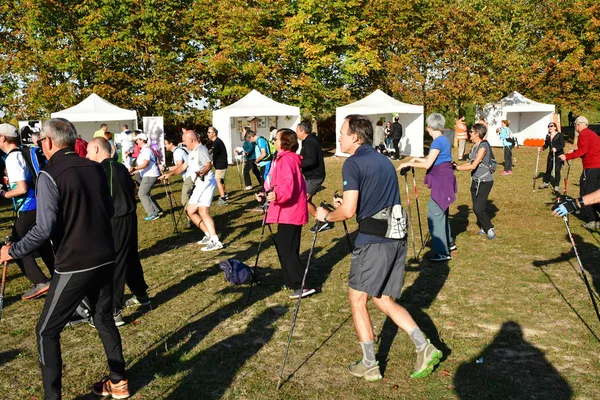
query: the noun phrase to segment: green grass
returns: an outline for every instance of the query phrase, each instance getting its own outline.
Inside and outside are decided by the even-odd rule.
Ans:
[[[531,190],[536,150],[522,147],[516,151],[517,162],[512,176],[498,176],[490,197],[498,236],[493,242],[476,234],[475,218],[470,210],[469,173],[460,173],[458,199],[449,212],[459,252],[447,266],[420,261],[408,264],[401,300],[431,340],[447,355],[430,377],[416,381],[409,378],[416,357],[411,340],[371,306],[373,322],[378,337],[377,356],[384,368],[384,380],[370,384],[346,372],[347,365],[361,356],[347,301],[347,284],[350,259],[342,225],[319,235],[309,275],[311,283],[322,287],[322,292],[302,301],[281,391],[275,390],[295,302],[288,300],[274,247],[267,234],[260,258],[262,284],[253,289],[251,301],[247,306],[247,288],[228,285],[218,267],[218,261],[232,256],[252,265],[260,235],[261,213],[246,211],[255,206],[251,193],[241,191],[235,167],[230,168],[227,179],[232,205],[212,208],[220,237],[227,246],[221,252],[203,253],[194,242],[201,238],[198,230],[186,230],[167,247],[173,227],[169,216],[148,223],[141,220],[143,213],[140,205],[140,252],[153,303],[152,310],[125,310],[126,325],[120,329],[135,399],[526,399],[600,399],[600,330],[561,219],[551,217],[547,203],[552,200],[549,190]],[[21,301],[20,296],[30,285],[14,265],[10,265],[6,305],[0,328],[0,391],[2,399],[39,399],[43,397],[34,331],[43,300]],[[91,384],[106,374],[106,362],[97,333],[87,325],[66,329],[62,335],[64,367],[63,398],[87,398]],[[570,221],[584,264],[596,269],[593,284],[597,293],[600,289],[598,234],[583,229],[576,217]],[[328,157],[326,188],[316,199],[330,201],[334,191],[340,189],[343,159]],[[424,232],[429,192],[422,183],[423,171],[417,171],[419,200]],[[575,194],[582,163],[575,161],[570,175],[569,193]],[[312,222],[304,228],[301,250],[305,261],[313,238],[307,230]],[[7,205],[0,217],[4,235],[9,231],[11,212]],[[162,186],[153,191],[164,209],[169,209]],[[404,205],[406,196],[403,177],[399,185]],[[358,227],[353,219],[347,223],[351,233]]]

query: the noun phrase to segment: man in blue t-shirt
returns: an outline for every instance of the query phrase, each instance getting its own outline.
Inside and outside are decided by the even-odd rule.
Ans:
[[[0,124],[0,149],[8,154],[5,161],[9,184],[8,191],[0,190],[0,197],[12,199],[17,216],[11,233],[12,241],[19,241],[36,223],[36,206],[35,189],[33,185],[33,172],[24,157],[22,151],[30,152],[29,148],[25,147],[21,150],[18,146],[18,135],[15,127],[9,124]],[[29,254],[15,261],[24,274],[33,284],[33,288],[21,296],[24,300],[32,299],[41,296],[49,290],[50,282],[38,265],[33,255]],[[51,275],[54,273],[54,255],[50,242],[46,241],[38,250]]]
[[[366,116],[350,115],[345,119],[340,131],[339,139],[341,151],[351,155],[344,164],[342,171],[344,190],[342,200],[334,199],[336,209],[330,212],[322,207],[318,207],[316,219],[323,222],[334,222],[343,221],[350,218],[356,213],[359,224],[359,232],[352,255],[349,282],[349,297],[355,326],[363,353],[363,359],[349,365],[349,372],[355,376],[364,378],[369,381],[375,381],[382,378],[375,355],[374,342],[374,334],[367,306],[368,297],[372,296],[374,304],[408,334],[415,344],[417,352],[417,364],[411,376],[416,378],[428,376],[442,357],[442,353],[426,339],[423,333],[405,308],[396,303],[394,299],[400,297],[404,273],[406,254],[406,239],[397,240],[385,238],[385,232],[375,235],[361,232],[372,216],[383,209],[400,203],[399,187],[396,172],[392,163],[372,147],[373,127],[371,122]]]

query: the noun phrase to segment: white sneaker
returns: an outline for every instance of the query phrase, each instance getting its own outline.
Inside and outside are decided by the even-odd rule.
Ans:
[[[210,241],[207,246],[202,248],[201,251],[212,251],[220,249],[224,248],[223,247],[222,243],[219,241]]]
[[[210,243],[210,237],[205,235],[202,239],[203,240],[198,241],[197,244],[202,245],[206,245]]]

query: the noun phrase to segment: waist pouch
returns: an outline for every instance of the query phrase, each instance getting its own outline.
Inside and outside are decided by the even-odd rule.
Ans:
[[[359,221],[359,232],[370,235],[392,239],[402,239],[406,237],[407,231],[407,214],[401,205],[399,204],[390,207],[384,208],[372,216]]]

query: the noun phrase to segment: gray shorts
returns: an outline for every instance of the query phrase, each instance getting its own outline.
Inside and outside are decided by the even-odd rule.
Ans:
[[[375,243],[360,245],[353,250],[351,258],[351,266],[349,278],[349,287],[358,291],[365,292],[374,297],[379,297],[383,295],[389,296],[395,298],[399,298],[402,290],[404,276],[407,248],[405,239],[392,242],[384,243]]]
[[[321,186],[324,181],[323,179],[306,179],[305,181],[306,183],[307,195],[313,196],[320,190]]]

